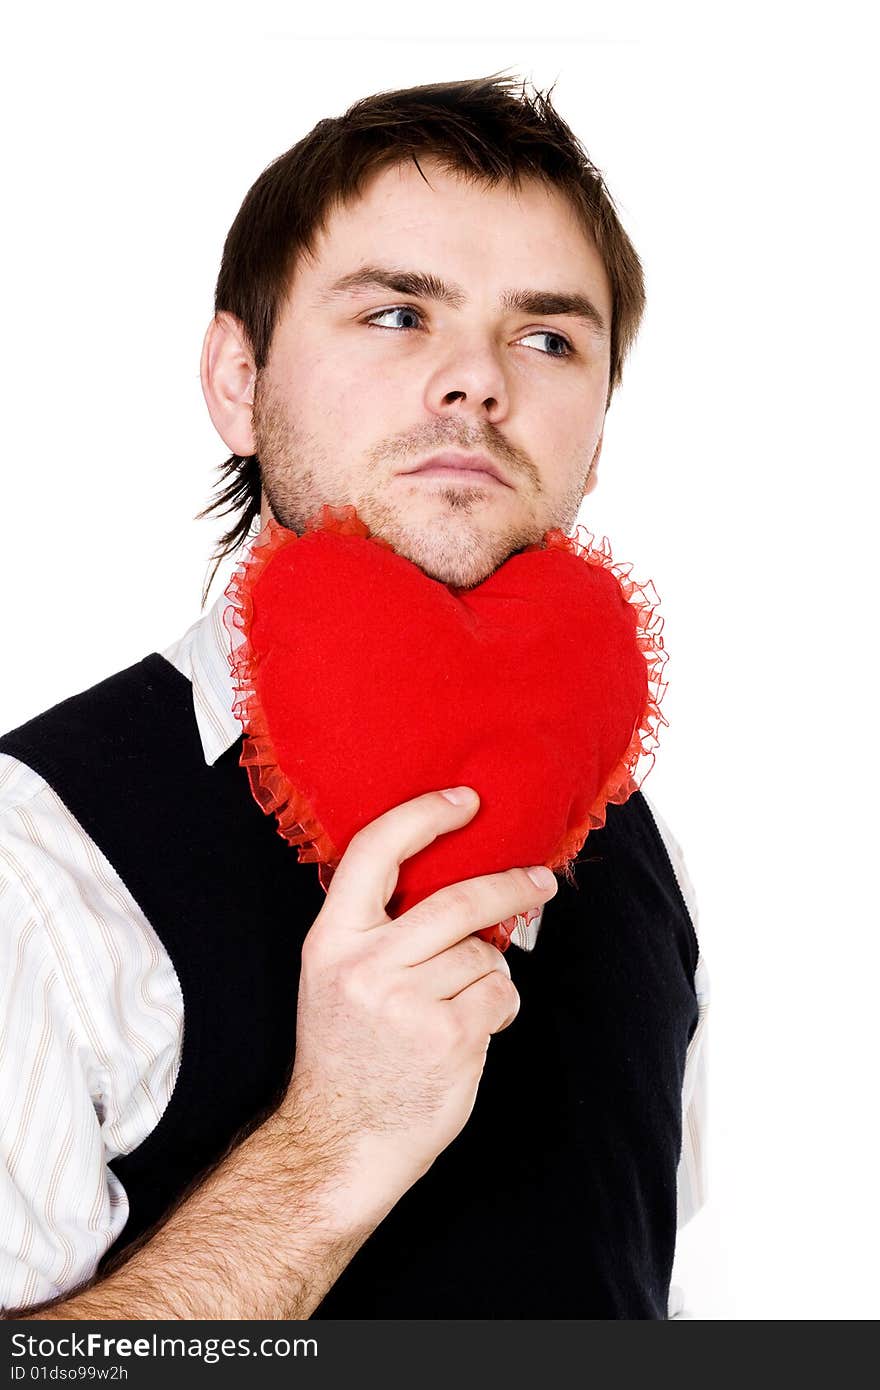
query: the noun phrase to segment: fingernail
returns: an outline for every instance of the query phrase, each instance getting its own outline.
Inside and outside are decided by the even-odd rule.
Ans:
[[[542,889],[547,889],[554,885],[556,881],[554,873],[544,865],[530,867],[527,871],[528,875],[536,886]]]
[[[457,788],[446,789],[441,793],[447,800],[456,805],[462,805],[467,803],[473,801],[475,794],[471,788],[465,787],[455,787]]]

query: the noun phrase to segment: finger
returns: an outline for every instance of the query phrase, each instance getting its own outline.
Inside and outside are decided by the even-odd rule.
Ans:
[[[481,1045],[486,1038],[502,1031],[514,1020],[520,1008],[520,995],[511,981],[495,970],[468,986],[451,1000],[448,1005],[458,1016],[462,1029],[471,1036],[475,1046]]]
[[[432,791],[392,808],[361,829],[351,840],[332,878],[321,915],[346,927],[364,930],[388,919],[384,908],[396,889],[400,864],[432,842],[439,835],[461,827],[472,817],[479,804],[479,797],[472,788],[450,790],[466,794],[466,799],[456,804],[442,791]]]
[[[437,891],[397,918],[394,925],[401,928],[398,959],[401,963],[413,965],[426,961],[471,934],[542,905],[555,895],[558,885],[554,875],[542,866],[531,869],[517,868],[464,880]],[[546,886],[536,883],[531,876],[537,870],[550,875]]]
[[[421,997],[438,1000],[451,999],[474,982],[493,971],[500,972],[505,978],[510,979],[510,968],[503,954],[493,945],[472,935],[430,959],[418,965],[409,968],[417,972],[418,987]]]

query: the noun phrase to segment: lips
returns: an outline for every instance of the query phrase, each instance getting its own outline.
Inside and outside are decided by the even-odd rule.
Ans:
[[[429,472],[436,475],[447,470],[452,474],[472,473],[476,476],[489,475],[504,485],[509,486],[506,478],[500,468],[487,456],[450,452],[443,452],[424,460],[416,469],[409,470],[407,474]]]

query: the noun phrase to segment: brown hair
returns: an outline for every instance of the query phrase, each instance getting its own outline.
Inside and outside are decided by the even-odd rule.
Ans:
[[[518,78],[497,74],[487,77],[379,93],[359,100],[340,117],[322,119],[303,139],[265,168],[247,194],[227,235],[215,293],[215,314],[226,311],[238,318],[248,335],[257,372],[265,367],[279,310],[301,252],[311,252],[335,205],[355,200],[371,176],[410,157],[418,167],[419,154],[437,157],[444,169],[490,186],[506,180],[516,189],[523,177],[538,178],[567,194],[603,261],[613,294],[608,402],[621,380],[623,363],[636,337],[645,302],[643,271],[637,254],[621,224],[601,174],[571,130],[550,103],[550,93],[515,91]],[[203,592],[203,606],[219,563],[245,540],[260,512],[261,488],[259,457],[232,455],[221,465],[217,496],[198,516],[239,514],[212,554],[214,566]]]

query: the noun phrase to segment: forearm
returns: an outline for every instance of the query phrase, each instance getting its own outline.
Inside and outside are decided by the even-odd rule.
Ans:
[[[317,1138],[283,1112],[278,1112],[238,1146],[119,1269],[84,1290],[40,1310],[6,1313],[6,1317],[70,1320],[111,1319],[307,1319],[374,1228],[394,1204],[353,1161],[345,1148],[327,1136]]]

